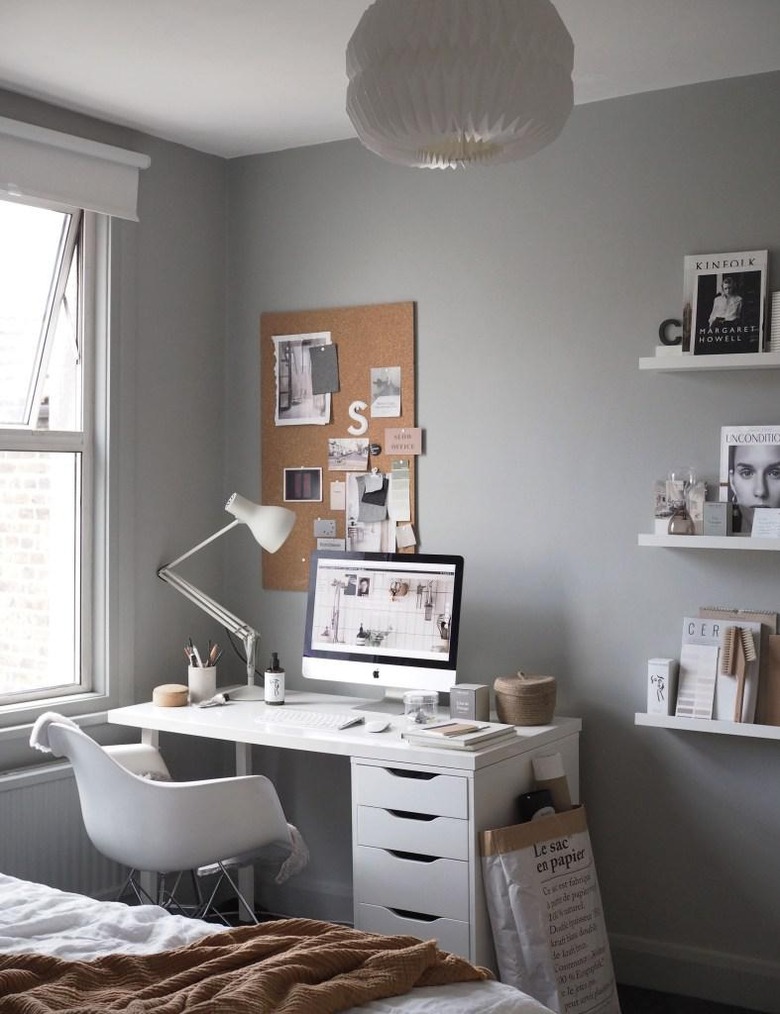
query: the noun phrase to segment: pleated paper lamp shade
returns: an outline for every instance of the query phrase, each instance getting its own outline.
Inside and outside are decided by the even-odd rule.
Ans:
[[[556,139],[573,107],[572,73],[574,48],[570,35],[550,0],[375,0],[362,16],[347,46],[347,112],[363,145],[385,159],[408,166],[442,168],[477,163],[500,163],[528,157]]]

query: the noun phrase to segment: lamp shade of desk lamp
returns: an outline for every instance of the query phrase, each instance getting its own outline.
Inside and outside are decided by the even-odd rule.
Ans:
[[[252,684],[254,680],[256,648],[260,635],[256,629],[236,616],[212,598],[175,572],[174,568],[212,542],[240,524],[246,524],[255,539],[262,548],[271,553],[276,552],[287,539],[295,523],[295,514],[286,508],[256,504],[237,493],[233,493],[225,506],[225,510],[233,516],[235,520],[157,571],[158,577],[173,587],[217,621],[230,633],[240,638],[244,642],[248,684]]]
[[[246,524],[261,547],[271,553],[275,553],[287,539],[295,523],[295,514],[284,507],[259,505],[234,492],[225,506],[225,510],[234,516],[238,521]]]

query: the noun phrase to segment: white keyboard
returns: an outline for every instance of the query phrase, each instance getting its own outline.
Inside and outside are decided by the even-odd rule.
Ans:
[[[321,712],[290,708],[286,706],[281,706],[265,709],[261,715],[257,717],[256,721],[264,724],[281,725],[289,727],[338,730],[362,723],[365,717],[354,712],[339,713],[333,712]]]

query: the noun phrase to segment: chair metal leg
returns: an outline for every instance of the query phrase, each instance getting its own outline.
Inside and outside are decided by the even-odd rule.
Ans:
[[[248,918],[240,921],[259,924],[259,920],[256,915],[253,906],[241,891],[235,879],[229,872],[224,863],[219,862],[215,864],[218,869],[216,878],[208,897],[197,914],[199,918],[206,919],[211,915],[215,916],[226,925],[232,925],[214,905],[217,894],[224,881],[228,884],[238,900],[238,914],[240,920],[242,907]]]
[[[156,899],[148,894],[139,881],[138,876],[139,871],[132,869],[116,896],[115,900],[121,901],[128,892],[128,890],[133,894],[138,904],[157,904]]]
[[[231,925],[228,919],[214,906],[214,902],[223,878],[221,873],[216,876],[215,882],[209,895],[196,914],[199,919],[206,919],[213,913],[221,923],[227,926]]]
[[[243,894],[240,890],[237,882],[230,874],[223,864],[219,863],[220,870],[236,895],[239,902],[239,919],[240,917],[240,910],[242,904],[251,924],[260,924],[254,910],[254,905],[250,905]]]
[[[204,919],[215,916],[226,926],[232,925],[215,905],[218,892],[224,881],[230,887],[238,902],[238,914],[240,921],[259,924],[254,908],[240,888],[237,880],[222,862],[218,862],[215,880],[206,898],[195,871],[189,871],[196,899],[194,905],[184,905],[176,896],[183,874],[178,872],[171,889],[167,890],[165,873],[157,876],[157,897],[152,897],[140,882],[139,871],[132,869],[116,897],[117,902],[122,900],[128,893],[132,894],[138,904],[157,905],[169,911],[186,916]],[[247,918],[242,919],[242,908]]]

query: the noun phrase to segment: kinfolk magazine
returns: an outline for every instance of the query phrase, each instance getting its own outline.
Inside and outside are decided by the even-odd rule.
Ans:
[[[684,260],[685,315],[690,321],[689,351],[696,355],[710,355],[761,352],[764,346],[766,291],[768,252],[764,250],[686,256]]]

